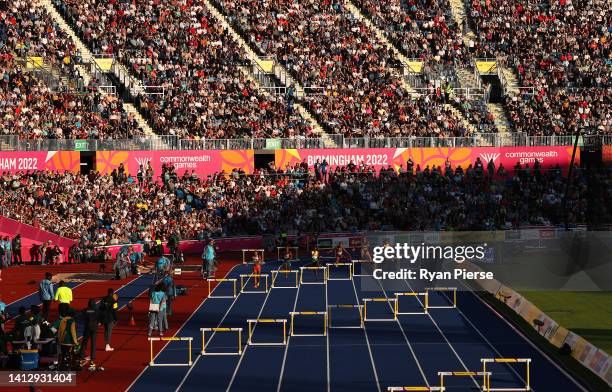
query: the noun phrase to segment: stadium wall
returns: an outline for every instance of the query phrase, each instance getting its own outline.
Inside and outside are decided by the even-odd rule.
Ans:
[[[452,167],[460,166],[465,169],[479,158],[485,166],[492,158],[497,168],[501,162],[508,173],[512,171],[517,162],[532,166],[537,159],[544,168],[558,164],[564,169],[568,167],[572,156],[572,146],[564,146],[560,147],[470,147],[448,148],[390,148],[368,149],[292,149],[276,150],[275,155],[276,166],[283,168],[287,165],[296,163],[304,160],[310,165],[314,165],[317,160],[321,161],[326,160],[332,170],[337,166],[343,166],[352,162],[357,165],[363,163],[368,166],[374,166],[377,170],[391,166],[397,171],[402,165],[405,170],[408,159],[412,159],[415,166],[419,165],[423,169],[427,166],[431,167],[436,166],[444,167],[448,159]],[[576,163],[580,162],[579,150],[577,151]]]
[[[22,223],[12,219],[0,216],[0,236],[9,236],[11,239],[18,234],[20,234],[22,238],[22,250],[21,252],[23,261],[31,261],[30,251],[33,247],[42,244],[43,242],[50,241],[54,245],[58,245],[63,252],[63,256],[60,261],[61,262],[67,261],[68,253],[70,246],[76,242],[74,241],[47,231],[42,230],[30,225]]]
[[[401,165],[405,168],[409,158],[423,169],[427,166],[445,166],[447,159],[453,167],[461,166],[465,168],[480,158],[485,166],[492,158],[497,168],[501,162],[510,173],[517,162],[533,165],[537,158],[544,168],[557,164],[566,169],[571,160],[572,146],[550,147],[533,146],[535,147],[470,147],[448,148],[376,148],[354,149],[284,149],[274,150],[276,166],[283,168],[290,164],[305,161],[312,165],[318,160],[326,159],[332,170],[337,166],[348,165],[351,161],[358,165],[362,163],[377,169],[392,167],[397,171]],[[122,164],[127,172],[135,177],[141,165],[146,166],[149,162],[156,173],[161,173],[162,164],[173,164],[179,175],[192,171],[201,176],[207,176],[223,170],[227,172],[238,167],[248,173],[252,173],[255,167],[255,150],[139,150],[137,151],[97,151],[95,158],[95,169],[107,175]],[[37,170],[53,170],[78,172],[80,168],[80,151],[24,151],[22,152],[0,152],[0,172],[21,172]],[[612,158],[611,146],[606,146],[611,162]],[[580,163],[579,149],[576,159]]]

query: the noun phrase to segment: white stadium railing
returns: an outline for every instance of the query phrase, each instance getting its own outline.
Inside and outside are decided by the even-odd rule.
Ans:
[[[444,147],[448,148],[465,147],[548,146],[570,146],[574,144],[575,136],[570,135],[558,136],[529,136],[523,133],[509,133],[505,134],[489,133],[479,133],[471,136],[446,138],[422,137],[345,138],[341,135],[329,135],[325,138],[299,138],[249,139],[180,139],[174,136],[138,137],[130,139],[113,139],[109,140],[87,139],[78,140],[68,139],[22,139],[14,135],[0,135],[0,151],[69,151],[128,150],[240,150],[251,149],[258,150],[336,148],[399,148]],[[579,146],[612,145],[612,135],[591,135],[585,134],[579,138]]]

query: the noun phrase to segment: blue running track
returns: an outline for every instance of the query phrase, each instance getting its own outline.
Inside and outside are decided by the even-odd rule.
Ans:
[[[290,319],[290,312],[323,312],[331,305],[364,305],[363,298],[395,298],[395,291],[412,292],[413,288],[405,281],[393,291],[383,290],[378,281],[368,276],[344,280],[330,280],[325,284],[302,284],[295,288],[275,288],[259,293],[239,293],[236,298],[206,298],[175,336],[193,337],[192,366],[147,366],[130,387],[130,391],[156,392],[181,390],[232,391],[385,391],[392,386],[439,386],[439,371],[482,371],[481,358],[531,358],[531,388],[535,391],[573,392],[586,390],[538,350],[473,292],[457,292],[457,308],[432,309],[426,314],[399,315],[393,320],[392,301],[381,300],[368,303],[368,318],[390,319],[386,321],[366,321],[361,329],[358,309],[351,316],[351,309],[331,310],[332,326],[325,336],[289,336],[286,345],[247,345],[247,319]],[[200,328],[243,328],[241,355],[212,356],[200,354],[202,343]],[[490,386],[501,388],[519,388],[525,386],[526,370],[521,364],[495,364],[490,369],[493,374]],[[186,363],[188,354],[186,342],[169,342],[154,360],[157,364]],[[237,351],[237,336],[227,332],[207,332],[207,349]],[[452,377],[445,380],[447,391],[478,391],[482,383],[481,377]],[[306,333],[315,335],[323,330],[323,320],[315,315],[298,317],[295,325]],[[254,332],[270,329],[263,337],[271,342],[281,329],[257,323]],[[239,275],[251,273],[251,265],[237,265],[226,277],[240,280]],[[420,306],[418,297],[401,298],[402,306]],[[279,269],[279,262],[269,262],[263,266],[263,274]],[[430,301],[446,301],[449,297],[441,296]],[[334,321],[338,323],[350,328],[335,328]]]

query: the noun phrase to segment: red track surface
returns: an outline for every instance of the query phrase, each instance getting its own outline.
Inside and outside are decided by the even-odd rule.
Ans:
[[[111,342],[116,351],[104,352],[104,329],[100,327],[97,340],[96,364],[105,368],[105,372],[91,372],[84,370],[78,374],[77,383],[79,390],[112,392],[125,390],[149,363],[149,343],[146,338],[147,328],[148,297],[146,291],[133,301],[133,314],[137,325],[131,326],[129,309],[125,308],[118,313],[118,322],[113,331]],[[187,272],[175,278],[175,284],[188,286],[188,296],[177,298],[173,304],[174,314],[168,318],[170,329],[165,336],[172,336],[191,315],[208,294],[208,287],[199,272]],[[46,270],[56,273],[62,272],[94,272],[98,269],[97,265],[70,265],[68,266],[35,266],[21,267],[21,272],[16,268],[8,271],[14,273],[14,284],[12,281],[10,291],[16,291],[12,295],[17,299],[37,291],[37,286],[26,284],[32,280],[39,281]],[[87,282],[74,290],[74,299],[72,306],[76,309],[85,308],[89,298],[98,298],[104,295],[109,287],[117,289],[134,278],[120,281]],[[233,255],[230,259],[223,257],[217,275],[224,276],[235,265],[241,261],[241,256]],[[3,388],[3,391],[25,391],[27,388]],[[36,390],[59,391],[56,387],[43,388],[38,386]],[[199,264],[199,259],[191,258],[187,264]],[[160,344],[155,347],[154,355],[164,347]],[[57,306],[53,306],[52,319],[57,315]],[[74,388],[62,388],[62,390],[70,390]]]

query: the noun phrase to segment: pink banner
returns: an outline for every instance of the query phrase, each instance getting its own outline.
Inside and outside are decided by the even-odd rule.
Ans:
[[[31,252],[32,248],[38,246],[44,242],[51,241],[52,246],[58,245],[63,253],[63,258],[59,262],[64,262],[68,260],[68,249],[76,242],[71,240],[49,232],[41,230],[29,225],[7,218],[0,216],[0,237],[9,236],[11,240],[18,234],[21,234],[22,249],[21,251],[23,260],[27,262],[32,261]]]
[[[363,163],[368,166],[373,166],[377,171],[383,168],[391,167],[398,171],[401,164],[405,170],[407,160],[411,158],[415,166],[419,165],[423,171],[426,167],[440,166],[444,169],[447,159],[453,168],[459,166],[466,168],[480,158],[485,167],[492,158],[497,169],[501,163],[508,172],[512,171],[517,162],[523,165],[528,164],[532,167],[537,159],[544,169],[558,164],[564,169],[568,167],[571,160],[572,147],[462,147],[460,148],[390,148],[368,149],[292,149],[276,150],[275,160],[277,167],[285,168],[289,164],[293,164],[304,161],[312,167],[317,161],[321,162],[325,159],[329,166],[329,170],[334,170],[336,166],[344,166],[352,162],[357,165]],[[580,161],[579,151],[577,151],[576,164]]]
[[[104,174],[108,174],[123,164],[127,173],[135,177],[140,166],[146,167],[149,162],[157,178],[161,173],[162,165],[169,164],[174,166],[178,175],[193,171],[200,176],[207,176],[224,170],[228,172],[235,168],[239,168],[250,174],[254,167],[254,150],[185,150],[181,151],[171,150],[163,150],[161,151],[97,151],[96,156],[96,169]]]
[[[80,169],[80,153],[75,151],[37,151],[27,152],[0,152],[0,173],[5,172],[15,173],[20,172],[26,172],[46,170],[59,171],[65,171],[78,172]]]

